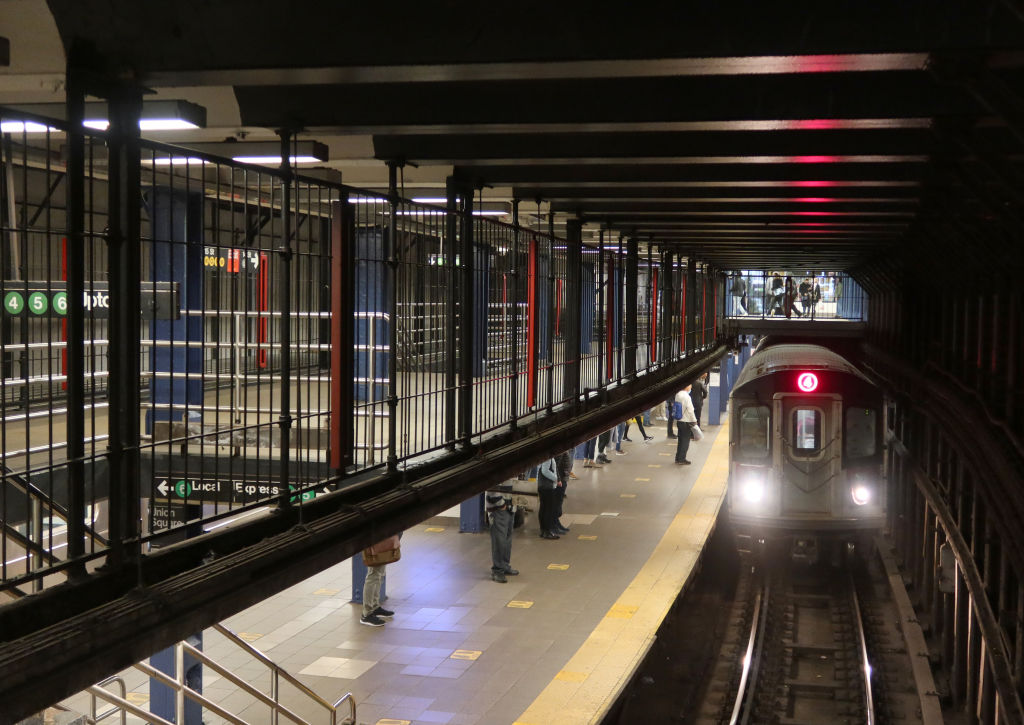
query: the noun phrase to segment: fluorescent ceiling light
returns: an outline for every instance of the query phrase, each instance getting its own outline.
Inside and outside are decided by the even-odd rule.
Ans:
[[[142,158],[142,164],[151,164],[159,166],[180,165],[199,165],[207,163],[204,159],[193,157],[163,157],[159,158]]]
[[[188,143],[187,148],[229,158],[240,163],[271,165],[279,165],[281,161],[281,144],[277,141],[226,141],[214,143]],[[326,162],[329,158],[329,149],[325,144],[312,140],[299,140],[290,144],[290,150],[295,154],[289,157],[290,163],[295,164]]]
[[[206,109],[200,105],[182,100],[151,99],[143,101],[140,119],[140,130],[146,131],[167,130],[185,130],[206,127]],[[109,126],[107,102],[85,102],[83,125],[96,130],[106,130]],[[10,108],[28,114],[62,120],[66,119],[66,105],[62,103],[39,103],[35,104],[18,104]],[[46,129],[33,128],[28,132],[39,132]]]
[[[261,164],[280,164],[282,160],[281,155],[275,156],[233,156],[232,160],[240,163]],[[289,156],[290,163],[296,164],[301,163],[316,163],[324,160],[313,156]]]
[[[30,121],[2,121],[0,124],[0,132],[7,133],[38,133],[55,132],[59,130],[43,124]]]

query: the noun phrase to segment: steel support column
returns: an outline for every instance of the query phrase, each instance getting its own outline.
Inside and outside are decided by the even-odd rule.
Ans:
[[[638,296],[638,243],[635,235],[627,238],[625,297],[625,356],[623,377],[630,378],[634,377],[636,373],[637,357],[637,332],[638,318],[637,314]]]
[[[459,312],[455,261],[457,252],[457,240],[459,232],[458,211],[458,194],[459,184],[453,176],[446,179],[446,205],[444,247],[443,257],[445,273],[448,277],[448,285],[449,293],[446,300],[445,363],[445,401],[444,410],[445,432],[444,438],[449,449],[454,449],[458,436],[456,425],[457,417],[457,373],[456,368],[458,351],[456,330]]]
[[[697,264],[691,254],[687,260],[686,275],[687,279],[686,286],[685,314],[686,318],[685,326],[686,332],[686,339],[684,343],[684,354],[688,355],[696,349],[698,340],[696,324],[697,316]]]
[[[84,365],[85,309],[82,304],[69,304],[67,311],[66,357],[67,361],[67,420],[68,490],[68,559],[73,559],[85,553],[85,478],[84,474],[85,436],[85,374]],[[67,279],[67,300],[83,300],[85,285],[85,138],[82,128],[85,115],[85,88],[70,58],[66,75],[66,112],[68,124],[67,225],[66,259]],[[84,577],[86,573],[84,565],[76,564],[69,569],[69,577],[73,579]]]
[[[474,190],[470,184],[463,184],[460,190],[461,199],[458,205],[459,237],[459,302],[460,306],[459,345],[459,399],[458,438],[464,447],[470,447],[473,430],[473,409],[472,404],[474,361],[476,347],[474,343],[474,234],[472,213]]]
[[[292,244],[292,194],[293,172],[291,158],[293,154],[291,148],[292,132],[286,128],[278,131],[280,139],[282,200],[281,215],[281,240],[277,251],[281,264],[278,301],[280,316],[279,338],[281,347],[280,360],[280,413],[278,419],[280,432],[279,449],[279,485],[281,492],[277,504],[280,509],[288,509],[292,504],[289,492],[291,447],[290,443],[292,422],[291,411],[291,321],[292,265],[294,250]]]
[[[140,486],[139,425],[140,396],[139,373],[140,347],[141,203],[141,166],[139,140],[139,122],[142,106],[141,88],[116,88],[108,101],[110,121],[108,205],[108,259],[110,274],[109,360],[109,379],[117,383],[109,385],[109,453],[110,491],[109,536],[111,543],[110,562],[115,568],[140,556]]]
[[[661,315],[661,340],[660,344],[661,352],[659,359],[664,362],[671,360],[673,352],[672,339],[673,322],[672,317],[672,312],[674,308],[673,277],[672,271],[673,255],[671,251],[663,251],[661,255]]]
[[[509,417],[511,430],[518,429],[519,406],[519,370],[518,361],[520,352],[519,345],[520,258],[519,199],[514,199],[512,205],[512,223],[513,227],[512,256],[513,263],[510,270],[510,276],[512,281],[511,308],[511,318],[510,322],[511,332],[510,377],[509,386],[510,413]]]
[[[342,475],[346,468],[354,464],[354,394],[352,382],[355,376],[353,349],[355,345],[354,334],[354,260],[355,214],[353,205],[349,204],[347,192],[342,192],[340,200],[332,203],[331,226],[331,350],[330,354],[331,376],[331,425],[330,462],[335,474]]]
[[[397,365],[398,351],[398,335],[397,331],[399,318],[398,301],[400,261],[399,262],[400,248],[397,237],[397,222],[400,200],[397,184],[397,170],[400,165],[393,161],[387,162],[389,184],[388,189],[388,210],[387,263],[390,276],[389,294],[387,302],[388,310],[388,394],[387,398],[388,412],[388,444],[387,469],[391,472],[397,470],[398,462],[397,446],[398,432],[398,403],[399,399]]]
[[[582,257],[582,220],[570,218],[567,222],[566,237],[566,266],[565,305],[563,328],[564,360],[563,398],[575,407],[578,403],[580,390],[581,358],[581,309],[583,304],[581,279]]]

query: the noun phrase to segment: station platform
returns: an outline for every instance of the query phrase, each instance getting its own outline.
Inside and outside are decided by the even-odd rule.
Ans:
[[[230,618],[224,624],[331,703],[351,691],[358,705],[358,723],[389,725],[444,723],[452,725],[562,725],[599,722],[643,659],[661,623],[692,572],[724,499],[728,466],[728,426],[707,426],[705,439],[690,445],[691,466],[674,466],[675,441],[667,439],[665,421],[654,421],[647,429],[655,440],[643,444],[634,428],[634,441],[621,444],[627,453],[600,467],[587,468],[577,459],[567,493],[563,521],[572,531],[557,541],[540,539],[535,512],[513,536],[511,565],[521,572],[504,584],[490,580],[490,535],[459,533],[458,519],[438,517],[404,532],[401,561],[386,567],[386,607],[397,613],[383,628],[360,624],[361,605],[351,602],[351,563],[343,562]],[[209,669],[203,669],[203,695],[250,723],[271,723],[269,709]],[[204,637],[204,652],[253,683],[270,682],[264,666],[249,661],[235,646],[209,631]],[[124,673],[128,700],[145,707],[149,697],[149,680],[135,669]],[[306,699],[291,697],[282,685],[282,700],[310,722],[326,722],[323,709]],[[227,722],[207,713],[204,723]]]

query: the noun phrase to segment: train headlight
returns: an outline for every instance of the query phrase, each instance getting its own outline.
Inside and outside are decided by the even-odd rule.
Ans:
[[[851,488],[851,497],[854,504],[858,506],[863,506],[870,502],[872,492],[870,487],[862,481],[856,481]]]
[[[763,500],[765,492],[765,481],[763,476],[757,475],[751,475],[744,480],[741,490],[744,500],[751,504],[758,504]]]

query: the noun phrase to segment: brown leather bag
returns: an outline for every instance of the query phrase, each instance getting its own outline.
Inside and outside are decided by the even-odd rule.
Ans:
[[[364,565],[369,566],[378,566],[396,562],[400,560],[400,544],[399,537],[397,534],[372,545],[362,551],[362,556]]]

